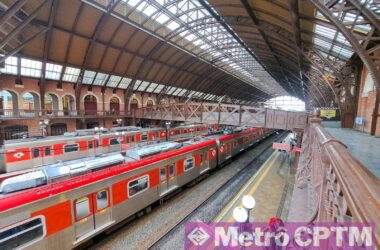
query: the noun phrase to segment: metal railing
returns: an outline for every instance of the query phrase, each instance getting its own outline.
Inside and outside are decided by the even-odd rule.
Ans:
[[[298,167],[296,178],[296,187],[301,188],[309,187],[309,198],[311,202],[313,210],[311,213],[310,222],[314,221],[327,222],[373,222],[377,231],[380,226],[380,180],[375,176],[363,165],[349,153],[345,145],[340,141],[331,136],[321,124],[321,120],[319,116],[319,111],[316,111],[310,119],[304,133],[302,146],[303,148]],[[375,243],[379,246],[379,242]]]
[[[42,118],[85,118],[108,117],[114,117],[131,116],[130,112],[118,111],[111,111],[81,110],[54,110],[42,109],[22,110],[0,109],[0,119],[19,119]]]

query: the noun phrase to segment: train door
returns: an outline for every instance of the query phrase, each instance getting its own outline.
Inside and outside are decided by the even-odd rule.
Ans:
[[[232,154],[232,149],[233,145],[232,147],[233,142],[229,142],[227,143],[226,144],[227,148],[225,159],[227,159],[231,158]]]
[[[107,224],[111,221],[110,197],[108,188],[88,195],[74,201],[75,221],[75,227],[76,237],[79,238],[87,234],[91,234],[95,230]]]
[[[160,168],[160,195],[162,196],[174,189],[177,185],[176,186],[175,169],[175,164],[171,164]]]
[[[201,174],[209,170],[209,162],[207,156],[208,156],[207,152],[202,153],[204,154],[200,154],[200,161],[201,167],[200,172]]]

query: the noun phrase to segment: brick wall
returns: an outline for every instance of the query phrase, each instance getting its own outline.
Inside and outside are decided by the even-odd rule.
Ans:
[[[361,126],[355,125],[355,128],[359,130],[364,132],[369,133],[371,132],[371,128],[373,116],[372,115],[374,110],[376,97],[376,90],[374,89],[363,95],[363,92],[368,75],[368,72],[366,68],[363,68],[363,69],[360,81],[360,88],[358,102],[358,107],[357,116],[362,117],[364,121],[364,126]],[[375,136],[380,136],[380,120],[378,117],[377,122],[376,131]]]

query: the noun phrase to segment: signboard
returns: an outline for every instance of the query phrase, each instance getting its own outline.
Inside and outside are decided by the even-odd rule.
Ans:
[[[323,117],[324,117],[328,119],[335,118],[336,116],[336,110],[332,109],[330,110],[320,110],[320,116]]]
[[[358,125],[364,125],[364,121],[362,117],[356,117],[355,120],[355,124]]]
[[[290,151],[290,144],[282,143],[273,143],[273,149],[277,149],[282,150]]]

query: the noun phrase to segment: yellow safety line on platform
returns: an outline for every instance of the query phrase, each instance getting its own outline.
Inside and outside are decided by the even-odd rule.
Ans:
[[[225,217],[227,213],[231,210],[231,208],[241,196],[242,193],[246,191],[246,190],[259,175],[260,175],[260,177],[257,182],[251,190],[250,193],[254,193],[257,188],[269,171],[273,166],[280,154],[276,150],[271,156],[270,158],[266,160],[263,164],[263,166],[256,174],[251,177],[235,196],[219,214],[214,220],[214,222],[218,222],[223,218]],[[269,166],[265,167],[269,162],[270,162]],[[232,214],[229,219],[230,220],[232,216]],[[276,157],[272,156],[276,155]],[[260,173],[263,172],[262,174]]]

